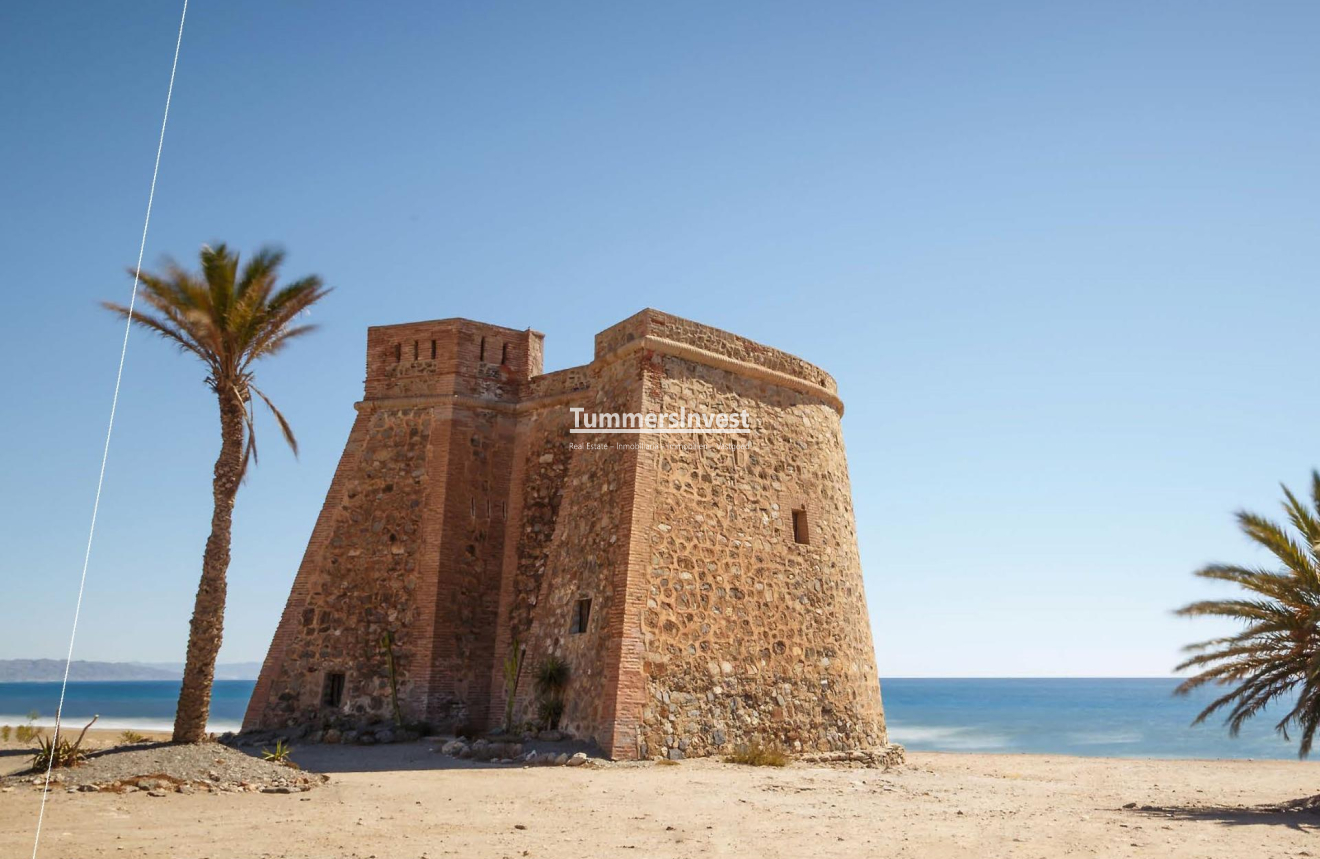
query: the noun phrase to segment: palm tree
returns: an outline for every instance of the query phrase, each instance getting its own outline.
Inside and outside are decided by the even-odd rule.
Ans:
[[[1209,683],[1233,688],[1209,704],[1194,721],[1197,725],[1222,708],[1228,708],[1227,726],[1235,737],[1244,723],[1272,703],[1292,696],[1290,707],[1274,727],[1288,740],[1290,729],[1300,729],[1300,757],[1308,756],[1320,718],[1320,473],[1312,472],[1311,506],[1302,503],[1286,486],[1281,487],[1286,499],[1283,507],[1294,530],[1246,511],[1235,514],[1241,529],[1252,541],[1269,551],[1281,565],[1276,569],[1213,564],[1196,572],[1202,578],[1235,583],[1247,591],[1241,598],[1195,602],[1176,612],[1184,616],[1212,616],[1239,621],[1244,627],[1236,634],[1191,645],[1185,649],[1195,654],[1178,666],[1178,670],[1194,668],[1201,672],[1182,683],[1176,691],[1182,695]]]
[[[236,494],[250,461],[257,461],[254,428],[255,395],[271,410],[289,446],[297,453],[296,441],[287,421],[266,395],[254,385],[253,363],[283,351],[290,341],[311,332],[316,326],[294,322],[329,291],[315,275],[275,288],[283,251],[263,247],[240,270],[239,255],[222,244],[200,249],[201,274],[192,273],[167,259],[164,274],[140,273],[141,299],[157,312],[153,314],[107,302],[102,306],[152,331],[201,360],[208,370],[205,382],[218,398],[222,446],[213,471],[213,512],[210,532],[204,551],[201,578],[190,626],[188,649],[173,734],[174,742],[198,742],[205,737],[216,658],[221,645],[231,538],[232,511]]]

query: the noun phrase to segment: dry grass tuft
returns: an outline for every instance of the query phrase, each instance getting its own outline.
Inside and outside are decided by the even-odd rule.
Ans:
[[[724,758],[726,763],[755,766],[785,767],[790,761],[787,755],[776,749],[753,744],[742,748]]]

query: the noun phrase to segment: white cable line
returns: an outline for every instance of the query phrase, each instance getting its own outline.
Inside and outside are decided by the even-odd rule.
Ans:
[[[184,0],[174,54],[161,129],[159,137],[129,308],[121,350],[106,436],[77,598],[57,711],[52,744],[58,742],[63,708],[92,545],[119,395],[136,297],[162,151],[187,9],[188,0]],[[34,841],[32,857],[37,858],[54,757],[52,753],[48,763]]]

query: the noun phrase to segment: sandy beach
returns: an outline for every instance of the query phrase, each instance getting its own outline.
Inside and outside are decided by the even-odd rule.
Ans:
[[[376,748],[320,746],[298,750],[294,756],[305,768],[332,774],[328,783],[304,794],[170,794],[50,793],[41,857],[135,856],[180,859],[247,859],[259,857],[382,859],[463,856],[572,858],[605,856],[926,857],[1052,857],[1056,856],[1289,857],[1315,854],[1320,817],[1309,811],[1285,811],[1269,807],[1308,796],[1320,789],[1316,765],[1289,761],[1165,761],[1041,756],[910,753],[907,766],[889,771],[796,765],[781,769],[740,767],[706,759],[673,764],[612,764],[579,768],[526,768],[475,764],[438,755],[424,742]],[[39,789],[21,785],[0,794],[0,856],[28,856],[40,798]],[[11,773],[21,762],[11,744],[0,760],[0,769]]]

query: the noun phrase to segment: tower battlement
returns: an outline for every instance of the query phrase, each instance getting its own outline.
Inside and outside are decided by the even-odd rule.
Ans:
[[[754,368],[788,376],[821,388],[837,397],[837,386],[834,379],[822,369],[786,352],[762,345],[733,333],[648,308],[595,335],[595,358],[599,360],[638,341],[658,343],[661,349],[670,344],[680,344],[723,359],[735,366],[741,365],[744,370]]]
[[[809,754],[883,747],[886,735],[861,573],[835,380],[821,369],[790,354],[717,329],[647,308],[597,335],[592,363],[544,374],[542,335],[457,318],[369,328],[365,394],[248,709],[244,727],[343,726],[389,717],[395,690],[405,718],[444,727],[501,722],[508,694],[501,663],[517,642],[529,671],[550,654],[567,661],[571,675],[562,726],[617,758],[701,755],[755,741]],[[581,411],[637,415],[743,413],[752,423],[741,435],[589,435],[570,431]],[[513,710],[519,723],[537,718],[532,683],[517,687]]]
[[[542,373],[543,335],[530,329],[521,331],[457,318],[373,327],[368,329],[366,399],[428,395],[464,394],[482,395],[498,384],[506,389],[505,397],[515,397],[519,385]]]

